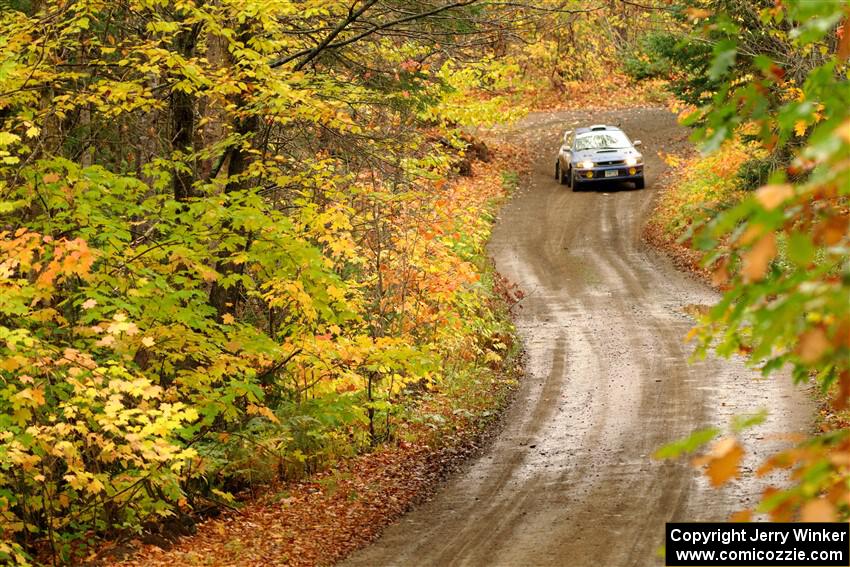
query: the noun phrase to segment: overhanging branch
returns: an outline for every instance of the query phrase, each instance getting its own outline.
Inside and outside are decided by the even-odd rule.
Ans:
[[[326,37],[324,41],[316,47],[300,51],[272,62],[270,66],[276,68],[301,58],[305,58],[295,65],[294,70],[300,70],[323,51],[330,49],[337,49],[349,45],[383,30],[426,18],[451,10],[471,5],[479,2],[482,0],[466,0],[442,6],[428,11],[415,14],[380,24],[374,25],[370,28],[349,38],[335,42],[332,41],[349,25],[358,18],[351,19],[352,13]],[[357,17],[378,1],[371,0],[358,11]]]

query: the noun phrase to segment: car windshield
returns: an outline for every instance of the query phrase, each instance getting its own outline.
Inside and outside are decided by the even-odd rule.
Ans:
[[[625,134],[619,131],[607,131],[603,132],[597,132],[580,135],[576,138],[575,145],[575,150],[602,149],[615,149],[631,147],[631,144]]]

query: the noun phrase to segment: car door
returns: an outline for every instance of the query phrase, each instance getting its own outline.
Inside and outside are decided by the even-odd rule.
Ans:
[[[562,144],[559,153],[560,166],[562,170],[566,172],[569,169],[571,161],[572,148],[574,136],[573,131],[569,130],[564,133]]]

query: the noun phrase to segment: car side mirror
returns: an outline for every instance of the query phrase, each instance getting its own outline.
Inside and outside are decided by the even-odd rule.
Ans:
[[[567,144],[569,136],[572,134],[572,130],[569,130],[565,132],[563,136],[563,143],[566,144]]]
[[[636,147],[642,146],[642,141],[640,140],[636,140],[633,142],[633,146]]]

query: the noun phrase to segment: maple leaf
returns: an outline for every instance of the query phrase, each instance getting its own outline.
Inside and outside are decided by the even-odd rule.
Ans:
[[[730,277],[729,268],[729,259],[724,257],[716,266],[711,275],[712,284],[718,287],[724,285],[728,282]]]
[[[742,275],[744,276],[745,281],[754,282],[764,279],[771,261],[777,256],[777,249],[776,236],[773,232],[768,234],[759,239],[755,245],[743,255]]]
[[[689,18],[693,20],[705,19],[710,17],[712,14],[712,12],[706,9],[693,7],[687,9],[686,12]]]
[[[729,522],[738,523],[744,523],[751,522],[753,514],[752,510],[744,510],[733,513],[729,518]]]
[[[720,486],[739,475],[739,466],[744,453],[742,448],[736,439],[732,437],[726,437],[717,441],[706,455],[693,460],[694,466],[706,466],[705,472],[713,486]]]
[[[823,328],[817,327],[802,334],[799,339],[795,351],[804,363],[811,364],[820,359],[827,351],[830,348],[831,344]]]
[[[757,201],[767,210],[771,210],[776,208],[781,204],[794,195],[794,191],[793,186],[786,184],[770,185],[764,186],[758,189],[755,196]]]
[[[801,508],[800,518],[802,522],[832,522],[836,521],[836,510],[833,504],[823,498],[819,498],[808,502]]]

